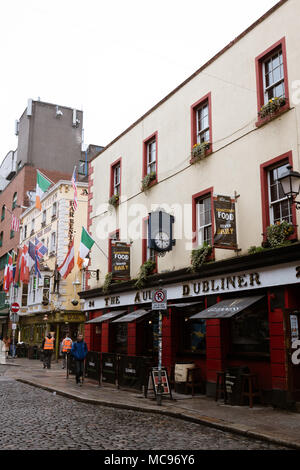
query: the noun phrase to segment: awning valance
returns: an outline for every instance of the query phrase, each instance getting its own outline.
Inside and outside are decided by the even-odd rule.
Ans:
[[[122,315],[128,311],[126,310],[117,310],[119,311],[115,311],[109,312],[101,316],[95,318],[84,323],[89,324],[101,323],[105,321],[111,320],[117,317],[118,316]]]
[[[205,302],[190,302],[188,303],[176,303],[168,304],[167,307],[186,308],[184,307],[194,306],[198,306],[200,304]]]
[[[126,322],[128,323],[133,321],[138,320],[147,314],[151,312],[151,310],[139,309],[121,317],[113,321],[113,323],[117,323]]]
[[[196,314],[191,316],[190,319],[198,319],[225,318],[229,318],[239,313],[254,303],[258,301],[265,296],[253,296],[251,297],[247,297],[231,299],[224,300]]]

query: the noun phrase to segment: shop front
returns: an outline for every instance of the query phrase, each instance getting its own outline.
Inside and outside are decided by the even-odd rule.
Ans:
[[[109,295],[103,295],[100,289],[83,292],[79,295],[86,299],[84,309],[91,315],[102,312],[124,309],[123,313],[102,330],[99,350],[105,353],[116,353],[134,356],[149,354],[155,363],[157,358],[155,340],[157,320],[151,309],[151,293],[160,284],[167,291],[168,307],[163,316],[162,347],[162,363],[168,370],[169,376],[174,377],[175,364],[192,363],[199,369],[208,396],[214,396],[216,391],[217,374],[232,368],[244,368],[256,376],[265,401],[280,406],[289,406],[299,399],[300,367],[292,362],[293,346],[299,341],[298,318],[300,314],[299,282],[300,276],[299,245],[252,255],[243,256],[205,265],[201,273],[194,274],[187,270],[151,276],[147,289],[140,291],[134,289],[133,283],[128,282],[113,286]],[[91,334],[90,325],[86,324],[86,339],[95,341],[95,333]]]

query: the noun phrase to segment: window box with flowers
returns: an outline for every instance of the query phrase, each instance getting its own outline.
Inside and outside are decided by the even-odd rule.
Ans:
[[[192,250],[191,257],[191,271],[196,272],[200,271],[202,266],[205,262],[209,261],[209,258],[212,253],[212,246],[204,242],[203,246],[197,249]]]
[[[290,243],[289,239],[294,232],[294,228],[293,224],[287,222],[287,221],[283,221],[267,227],[267,240],[266,245],[272,248],[283,246]]]
[[[142,183],[141,187],[141,191],[143,192],[147,190],[153,183],[156,179],[156,172],[152,172],[150,173],[145,175],[141,182]]]
[[[280,114],[287,109],[288,103],[288,102],[287,98],[283,97],[275,97],[271,99],[268,102],[262,106],[258,114],[260,124],[261,123],[262,124],[271,120],[278,116]]]
[[[108,204],[114,206],[112,207],[117,207],[119,204],[119,196],[118,194],[114,194],[109,198],[108,203]]]
[[[203,143],[198,143],[193,146],[191,154],[191,158],[190,163],[192,164],[200,161],[207,157],[211,152],[209,152],[211,146],[210,142],[201,142]]]

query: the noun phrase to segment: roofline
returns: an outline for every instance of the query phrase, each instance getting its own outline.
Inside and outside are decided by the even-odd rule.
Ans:
[[[54,192],[60,185],[66,185],[66,184],[71,186],[72,184],[72,182],[67,180],[60,180],[56,183],[55,183],[53,187],[41,198],[41,202]],[[22,219],[27,215],[28,215],[30,211],[36,209],[35,205],[33,204],[25,210],[20,216],[20,219]],[[88,187],[88,183],[82,182],[78,182],[76,183],[77,187],[89,188]]]
[[[215,61],[238,42],[246,35],[267,18],[271,15],[284,4],[289,0],[278,0],[280,1],[276,4],[257,20],[216,54],[184,81],[155,105],[151,108],[143,115],[136,121],[114,139],[107,145],[103,149],[103,150],[93,157],[90,161],[91,162],[95,159],[101,154],[132,129],[149,115],[162,104],[168,100],[172,96],[206,68],[210,65]]]

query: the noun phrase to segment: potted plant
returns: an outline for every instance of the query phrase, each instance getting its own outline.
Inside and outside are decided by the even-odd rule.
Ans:
[[[156,267],[156,263],[155,262],[151,260],[146,260],[140,268],[139,274],[137,279],[135,283],[135,288],[140,289],[144,287],[147,281],[148,277],[152,274]]]
[[[194,272],[200,271],[201,268],[207,259],[207,257],[211,255],[212,251],[212,246],[208,244],[205,242],[202,247],[198,248],[199,249],[192,250],[191,257],[191,265],[192,263],[191,270]]]
[[[142,191],[144,191],[148,189],[150,185],[156,178],[156,172],[152,172],[146,175],[145,175],[141,182],[142,183],[141,190]]]
[[[207,154],[207,152],[210,148],[210,142],[201,142],[203,143],[198,143],[193,146],[191,154],[191,163],[194,163],[201,160],[205,158]]]
[[[284,97],[275,97],[271,99],[266,103],[266,104],[262,106],[258,116],[262,119],[263,119],[270,116],[271,117],[275,115],[279,110],[282,107],[286,104],[286,98]]]
[[[119,195],[117,194],[113,194],[108,201],[109,205],[113,205],[111,206],[116,207],[119,203]]]
[[[102,289],[104,294],[107,294],[109,291],[110,286],[112,282],[112,272],[108,272],[105,277],[104,283]]]

